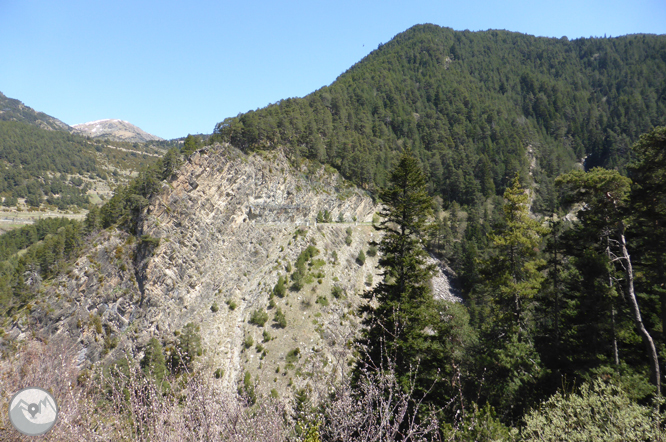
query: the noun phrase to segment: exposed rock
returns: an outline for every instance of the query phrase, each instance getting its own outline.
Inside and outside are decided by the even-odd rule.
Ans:
[[[223,383],[234,388],[246,370],[258,381],[257,391],[267,393],[275,387],[282,395],[313,381],[313,377],[339,376],[347,367],[351,343],[361,327],[357,311],[362,301],[360,294],[380,279],[376,269],[377,257],[368,257],[362,266],[356,259],[361,249],[367,252],[368,242],[379,237],[370,222],[377,208],[370,197],[324,166],[293,167],[281,152],[246,155],[231,147],[218,145],[198,151],[189,157],[172,182],[164,183],[143,214],[138,239],[116,230],[104,230],[92,239],[86,252],[66,274],[51,282],[42,282],[43,301],[32,306],[31,322],[45,325],[45,334],[66,333],[80,341],[76,363],[80,366],[116,356],[125,342],[140,350],[134,356],[141,358],[141,349],[153,335],[167,345],[176,341],[176,334],[189,322],[199,325],[205,354],[200,360],[207,370],[224,369]],[[285,298],[273,297],[274,307],[269,307],[272,292],[280,275],[287,276],[287,267],[294,266],[300,253],[312,244],[319,252],[307,267],[309,276],[301,291],[288,290]],[[432,281],[436,296],[454,300],[443,272]],[[254,311],[267,311],[269,319],[264,326],[250,324],[249,319]],[[286,314],[287,326],[280,329],[272,320],[278,307]],[[315,223],[318,213],[328,211],[335,223]],[[331,294],[335,285],[344,291],[337,299]],[[287,360],[288,352],[298,349],[296,360]],[[348,230],[351,234],[351,245],[347,245]],[[246,348],[250,336],[254,345]],[[14,335],[23,333],[17,326]]]
[[[162,138],[149,134],[138,127],[126,121],[115,119],[105,119],[101,120],[79,124],[73,126],[74,131],[82,135],[97,139],[106,139],[119,141],[134,142],[161,141]]]

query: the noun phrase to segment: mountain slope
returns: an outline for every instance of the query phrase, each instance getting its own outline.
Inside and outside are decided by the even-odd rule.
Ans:
[[[290,372],[314,363],[327,365],[325,372],[345,363],[349,353],[345,346],[359,328],[355,310],[361,299],[356,295],[369,283],[368,275],[375,275],[376,258],[369,257],[362,265],[355,259],[376,233],[369,223],[377,207],[368,195],[346,182],[330,168],[314,165],[294,168],[281,152],[248,156],[229,146],[216,145],[194,153],[171,179],[163,184],[144,209],[138,228],[138,242],[121,230],[105,229],[95,233],[68,272],[31,289],[42,293],[26,318],[13,324],[8,331],[10,339],[21,337],[26,323],[35,321],[45,325],[45,333],[66,333],[80,341],[81,362],[118,356],[112,351],[119,341],[142,348],[153,335],[167,346],[173,344],[176,334],[191,322],[199,325],[208,365],[225,370],[224,380],[233,386],[244,369],[263,380],[263,388],[286,389],[291,377],[297,385],[307,381]],[[308,262],[302,288],[274,298],[272,307],[269,300],[280,275],[286,277],[301,253],[310,246],[318,250]],[[254,311],[267,312],[268,320],[262,327],[249,322]],[[328,210],[336,223],[314,223],[319,213]],[[287,320],[283,329],[272,320],[279,307]],[[286,353],[299,347],[298,361],[286,361]],[[276,366],[289,375],[274,381]],[[244,347],[249,337],[257,344],[257,349]],[[334,285],[342,289],[337,297],[332,295]]]
[[[666,36],[636,35],[607,39],[582,39],[576,40],[541,38],[506,31],[460,32],[432,25],[418,25],[400,34],[342,74],[334,83],[303,98],[282,100],[275,104],[222,121],[215,127],[216,138],[247,150],[289,146],[294,157],[303,156],[334,165],[346,177],[364,186],[384,185],[394,152],[405,147],[414,148],[429,176],[431,191],[445,200],[471,204],[483,196],[500,195],[517,171],[525,178],[530,172],[529,150],[533,153],[536,166],[534,172],[541,198],[548,198],[553,178],[587,155],[587,166],[624,167],[628,148],[643,132],[666,122]]]
[[[88,136],[94,139],[105,139],[119,141],[134,142],[160,141],[164,139],[148,133],[126,121],[115,119],[104,119],[96,121],[74,125],[74,130],[83,135]]]
[[[0,92],[0,121],[15,121],[28,123],[47,130],[57,130],[72,131],[71,127],[59,120],[55,118],[24,105],[21,101],[7,97]]]

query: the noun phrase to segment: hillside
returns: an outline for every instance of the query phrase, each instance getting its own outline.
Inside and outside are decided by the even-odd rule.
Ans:
[[[71,131],[71,127],[59,120],[55,118],[26,106],[20,100],[9,98],[0,92],[0,121],[15,121],[28,123],[47,130],[56,130]]]
[[[18,100],[12,99],[0,94],[0,104],[4,110],[0,114],[0,198],[4,208],[0,215],[0,231],[7,230],[29,223],[43,216],[54,216],[83,211],[89,208],[90,204],[99,205],[113,195],[113,190],[117,185],[126,183],[142,168],[152,163],[174,144],[158,139],[146,144],[89,139],[60,121],[26,106]]]
[[[535,178],[539,188],[537,210],[552,202],[552,179],[586,156],[586,167],[600,166],[624,168],[629,148],[640,134],[666,122],[666,36],[645,35],[571,40],[535,37],[506,31],[461,32],[432,25],[418,25],[400,34],[365,57],[331,84],[305,97],[282,100],[263,109],[225,119],[215,127],[216,140],[227,141],[245,150],[289,146],[293,157],[301,156],[333,165],[346,177],[363,186],[383,186],[395,152],[410,145],[416,152],[429,177],[432,194],[441,196],[445,202],[473,203],[483,196],[500,195],[517,171],[526,179],[530,166],[529,151],[536,164]]]
[[[602,430],[619,415],[634,414],[626,425],[663,434],[666,416],[648,408],[659,395],[666,348],[666,241],[663,172],[666,168],[666,126],[638,136],[666,120],[666,38],[641,34],[610,39],[545,39],[502,31],[470,33],[423,24],[400,34],[325,87],[304,98],[291,99],[220,122],[210,138],[196,136],[150,144],[98,141],[63,132],[49,162],[35,162],[36,185],[67,179],[76,186],[60,157],[77,142],[73,163],[90,175],[100,174],[102,157],[111,151],[134,158],[160,147],[175,146],[139,173],[100,207],[92,204],[84,222],[46,219],[0,238],[0,374],[0,387],[13,379],[16,349],[37,343],[52,352],[60,338],[70,346],[71,377],[101,410],[95,426],[126,425],[125,434],[136,436],[137,410],[156,410],[152,401],[173,404],[175,420],[193,411],[209,414],[207,391],[233,392],[231,420],[277,406],[280,425],[297,428],[298,438],[328,434],[320,440],[351,440],[330,429],[345,424],[353,435],[385,409],[419,413],[416,420],[429,426],[425,409],[437,414],[433,440],[530,440],[526,432],[542,430],[549,411],[598,411]],[[33,172],[20,155],[29,142],[11,142],[6,167]],[[45,131],[24,122],[0,122],[30,140],[46,136]],[[146,428],[175,428],[163,414],[148,412]],[[589,405],[573,404],[578,386],[596,389]],[[20,367],[40,367],[25,357]],[[571,428],[596,424],[578,419]],[[419,259],[433,264],[434,278]]]
[[[135,142],[140,143],[152,141],[162,141],[163,139],[154,135],[149,134],[138,127],[126,121],[115,119],[105,119],[96,121],[74,125],[73,128],[76,132],[94,139],[104,139],[114,141]]]
[[[59,330],[80,339],[81,362],[119,357],[114,346],[138,345],[142,349],[151,337],[157,337],[167,346],[174,343],[174,335],[191,322],[198,324],[209,365],[223,370],[225,382],[232,387],[245,370],[262,379],[261,391],[267,394],[272,387],[286,393],[288,384],[304,385],[309,379],[297,373],[311,371],[313,363],[329,367],[319,375],[344,364],[349,353],[345,346],[359,328],[355,311],[360,301],[358,294],[375,279],[375,257],[360,265],[355,258],[376,234],[370,224],[376,207],[369,196],[353,187],[330,169],[318,166],[294,168],[280,152],[248,156],[229,146],[214,146],[196,152],[149,202],[140,221],[137,241],[121,230],[100,230],[83,246],[69,272],[32,289],[45,293],[33,305],[30,315],[6,328],[9,338],[22,338],[25,324],[36,321],[47,325],[48,334]],[[309,245],[315,249],[301,290],[289,289],[280,297],[271,296],[280,276],[285,277]],[[267,312],[266,324],[254,325],[249,321],[254,312]],[[316,224],[317,215],[326,211],[338,222]],[[280,327],[273,319],[278,308],[285,314],[286,326]],[[285,357],[297,347],[300,355],[294,360]],[[283,373],[273,382],[277,365]],[[106,332],[94,328],[97,320]],[[243,347],[248,340],[253,340],[249,348]]]

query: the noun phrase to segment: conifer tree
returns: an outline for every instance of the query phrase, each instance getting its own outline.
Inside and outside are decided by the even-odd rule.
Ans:
[[[426,230],[428,219],[432,211],[432,201],[426,190],[426,181],[417,161],[409,150],[402,154],[397,165],[390,175],[389,186],[379,194],[384,206],[380,214],[382,219],[376,228],[384,233],[379,246],[379,266],[382,270],[383,279],[375,288],[365,293],[364,297],[369,300],[375,300],[377,304],[369,303],[361,309],[366,314],[364,323],[367,328],[361,341],[367,352],[366,362],[377,367],[386,367],[388,357],[392,357],[396,364],[397,375],[405,382],[409,372],[434,355],[433,347],[436,338],[427,332],[427,328],[439,322],[429,283],[435,266],[427,264],[427,254],[425,250]]]
[[[619,266],[625,275],[623,294],[628,302],[631,317],[634,323],[636,331],[642,340],[649,358],[650,380],[656,389],[657,396],[660,395],[661,382],[658,355],[653,338],[643,322],[643,318],[635,291],[633,263],[628,251],[626,235],[627,221],[625,211],[629,201],[631,179],[622,176],[615,170],[608,170],[600,168],[594,168],[588,172],[576,171],[558,177],[555,183],[571,190],[574,201],[584,203],[578,214],[581,227],[589,230],[597,241],[610,266]],[[615,278],[609,277],[609,284],[613,284]]]
[[[528,191],[521,186],[519,177],[516,173],[511,187],[504,192],[504,222],[488,235],[490,242],[491,256],[481,263],[482,283],[474,295],[474,300],[480,312],[477,326],[481,329],[480,367],[488,370],[489,398],[503,409],[519,411],[534,393],[535,387],[544,373],[534,342],[533,299],[540,289],[544,278],[540,270],[546,263],[538,255],[539,246],[548,230],[530,216]]]

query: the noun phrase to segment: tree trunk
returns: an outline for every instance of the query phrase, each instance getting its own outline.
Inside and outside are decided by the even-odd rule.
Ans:
[[[618,237],[620,244],[623,259],[625,260],[625,266],[627,281],[628,296],[633,312],[635,324],[647,349],[650,356],[651,374],[651,382],[656,386],[657,392],[657,397],[661,396],[660,381],[660,371],[657,353],[653,340],[643,324],[640,311],[635,293],[633,280],[634,276],[630,257],[627,250],[624,232],[624,227],[621,222],[618,232]]]

